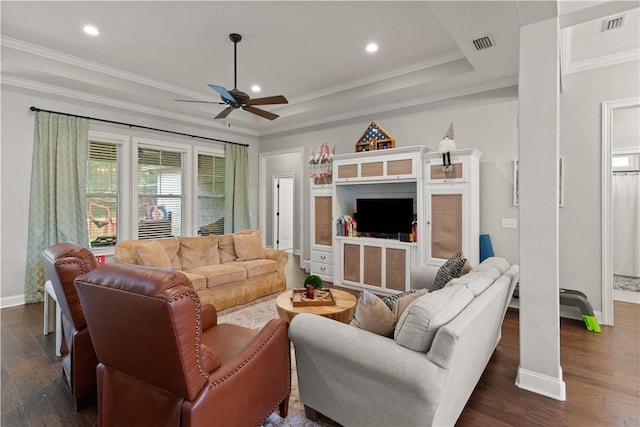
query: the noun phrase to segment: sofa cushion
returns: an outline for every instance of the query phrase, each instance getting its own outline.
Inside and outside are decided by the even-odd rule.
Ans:
[[[474,297],[477,296],[486,290],[501,274],[496,267],[492,267],[484,271],[473,271],[461,277],[451,280],[446,286],[464,285],[473,293]]]
[[[489,257],[480,264],[474,268],[474,271],[485,271],[494,266],[501,274],[507,271],[510,267],[509,263],[503,258],[499,257]]]
[[[398,344],[415,351],[426,352],[428,351],[439,328],[457,316],[473,299],[473,293],[464,285],[458,285],[444,288],[427,294],[415,300],[404,312],[396,324],[394,338]]]
[[[350,324],[353,326],[384,336],[390,336],[394,329],[395,320],[391,311],[383,301],[375,295],[367,290],[363,290],[356,304],[354,317]]]
[[[257,260],[245,261],[234,261],[232,265],[236,265],[246,269],[247,273],[247,278],[250,278],[278,271],[278,264],[276,261],[269,259],[255,259]]]
[[[262,237],[260,231],[256,231],[250,234],[233,234],[234,248],[237,260],[242,261],[246,261],[266,258],[262,245]]]
[[[122,262],[132,264],[139,264],[135,248],[140,244],[144,244],[153,241],[158,242],[164,249],[171,263],[171,269],[177,270],[181,270],[182,268],[178,253],[180,246],[178,239],[171,237],[173,238],[168,238],[149,240],[127,240],[119,241],[116,245],[113,259],[116,262]]]
[[[210,288],[223,285],[234,282],[243,280],[247,278],[247,270],[232,263],[226,263],[228,264],[213,265],[197,267],[187,270],[187,272],[201,275],[206,277],[207,283],[207,288]]]
[[[195,291],[206,289],[207,285],[206,277],[202,275],[187,272],[183,271],[183,275],[184,273],[191,282],[193,287]]]
[[[234,247],[234,242],[233,235],[226,235],[218,236],[218,249],[220,262],[224,264],[231,261],[235,261],[236,257]]]
[[[136,258],[137,264],[149,267],[154,267],[166,269],[171,269],[171,263],[167,254],[161,244],[156,241],[150,241],[135,245]]]
[[[445,262],[440,268],[437,273],[432,287],[432,291],[434,291],[443,288],[451,279],[459,277],[460,273],[466,261],[461,252],[459,252]]]
[[[188,270],[192,268],[210,265],[219,265],[218,244],[216,236],[202,236],[200,237],[182,237],[179,239],[180,243],[180,256],[184,270]]]

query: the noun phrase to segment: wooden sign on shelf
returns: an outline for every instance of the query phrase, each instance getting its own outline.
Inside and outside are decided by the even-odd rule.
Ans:
[[[395,148],[395,139],[390,136],[376,121],[372,121],[368,127],[355,144],[355,152],[361,152],[386,149]]]

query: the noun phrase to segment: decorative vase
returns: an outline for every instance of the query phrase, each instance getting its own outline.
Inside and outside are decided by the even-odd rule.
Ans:
[[[308,299],[314,299],[314,298],[316,294],[314,287],[311,285],[307,285],[306,288],[307,292],[306,295]]]

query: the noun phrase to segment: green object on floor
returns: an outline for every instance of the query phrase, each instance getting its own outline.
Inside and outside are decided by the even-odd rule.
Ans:
[[[588,331],[595,332],[602,332],[591,305],[588,300],[585,294],[576,290],[566,289],[560,288],[560,304],[579,308]]]
[[[583,319],[585,323],[587,330],[594,332],[600,333],[601,329],[597,320],[594,316],[584,315],[583,314]]]

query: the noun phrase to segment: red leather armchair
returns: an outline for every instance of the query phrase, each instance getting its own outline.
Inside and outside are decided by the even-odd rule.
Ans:
[[[97,370],[98,384],[98,421],[100,426],[259,426],[278,406],[282,417],[286,416],[291,385],[290,354],[287,321],[273,319],[259,331],[229,324],[218,324],[216,309],[210,304],[202,305],[188,278],[180,272],[116,263],[102,266],[76,279],[76,286],[87,317],[87,321],[99,362]]]
[[[91,400],[92,393],[95,397],[96,383],[96,370],[97,360],[87,326],[84,313],[74,285],[75,278],[96,268],[98,263],[89,249],[69,243],[60,243],[41,251],[41,258],[45,265],[48,276],[52,283],[56,297],[62,313],[62,342],[60,351],[62,358],[63,371],[70,387],[75,401],[76,409],[80,410],[86,407]]]

